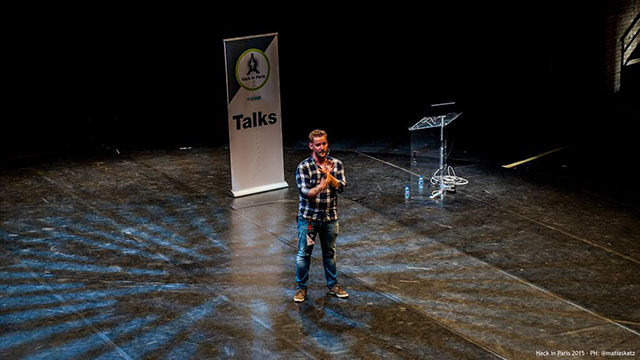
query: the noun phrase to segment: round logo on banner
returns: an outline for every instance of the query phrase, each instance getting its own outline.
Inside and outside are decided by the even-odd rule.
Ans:
[[[270,74],[270,64],[267,56],[263,51],[253,48],[247,50],[240,55],[236,64],[235,71],[236,78],[239,84],[244,88],[251,91],[257,90],[264,86],[268,79]]]

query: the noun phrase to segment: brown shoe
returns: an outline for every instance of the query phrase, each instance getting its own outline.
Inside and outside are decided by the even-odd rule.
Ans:
[[[300,303],[305,301],[306,299],[306,297],[307,289],[298,289],[295,294],[293,298],[294,302]]]
[[[332,295],[334,295],[340,298],[347,298],[349,295],[344,289],[341,285],[338,284],[329,290],[329,294]]]

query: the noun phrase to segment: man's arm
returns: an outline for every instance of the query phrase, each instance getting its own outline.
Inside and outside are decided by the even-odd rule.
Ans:
[[[299,166],[296,170],[296,179],[299,191],[302,197],[310,199],[315,197],[321,192],[325,190],[329,184],[328,178],[326,176],[322,176],[319,183],[314,187],[312,187],[311,182],[311,175],[308,170],[308,168],[303,166]]]
[[[336,165],[332,162],[331,161],[330,165],[324,166],[326,167],[321,168],[321,171],[325,176],[328,182],[328,185],[336,189],[340,188],[340,182],[332,175],[332,171]]]
[[[329,181],[327,176],[323,176],[319,184],[315,187],[311,188],[307,194],[307,198],[313,198],[326,189],[329,184]]]
[[[340,188],[340,184],[336,178],[330,173],[328,173],[327,177],[329,185],[330,186],[336,189]]]
[[[336,160],[336,164],[335,165],[336,169],[335,174],[335,178],[332,174],[332,178],[336,179],[335,180],[335,184],[334,182],[332,186],[340,193],[343,192],[344,189],[347,183],[343,164],[340,160]]]

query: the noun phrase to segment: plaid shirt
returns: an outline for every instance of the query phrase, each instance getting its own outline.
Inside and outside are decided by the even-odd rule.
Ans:
[[[339,184],[339,188],[336,189],[330,186],[313,198],[308,198],[309,191],[320,183],[322,174],[319,167],[315,163],[314,158],[311,156],[299,164],[296,170],[296,180],[299,192],[299,211],[298,216],[310,220],[314,220],[329,221],[338,219],[337,206],[337,193],[341,193],[346,185],[346,180],[344,171],[344,167],[341,161],[332,157],[328,156],[326,160],[334,162],[334,167],[331,173],[335,177]]]

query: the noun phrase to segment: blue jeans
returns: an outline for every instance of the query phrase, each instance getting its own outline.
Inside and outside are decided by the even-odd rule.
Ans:
[[[307,235],[311,227],[311,233],[316,233],[315,242],[321,245],[324,270],[327,286],[330,289],[338,284],[337,278],[336,259],[336,240],[339,233],[339,226],[337,220],[325,222],[321,221],[311,221],[299,217],[297,230],[298,238],[298,245],[296,259],[296,284],[297,289],[306,289],[308,285],[311,255],[313,250],[314,245],[307,245]]]

